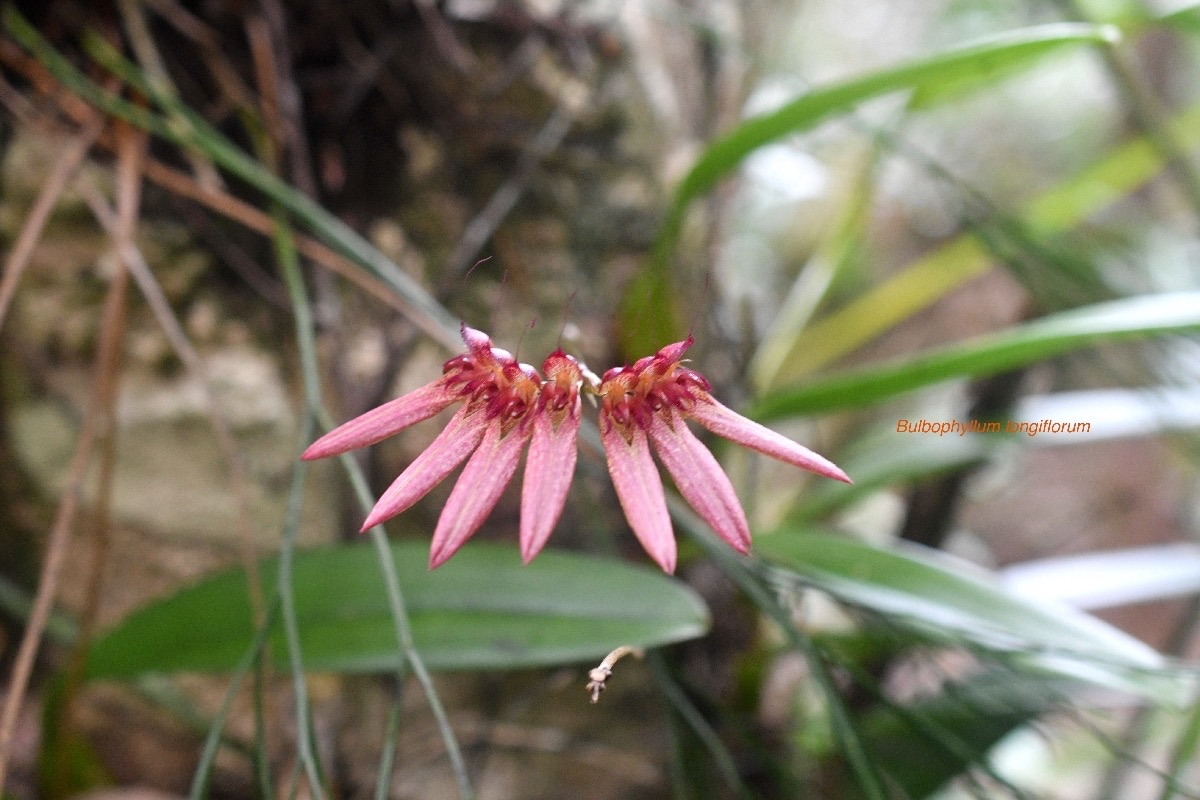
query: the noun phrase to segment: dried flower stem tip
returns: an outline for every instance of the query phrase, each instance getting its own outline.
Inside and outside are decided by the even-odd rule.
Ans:
[[[600,696],[606,687],[606,681],[612,675],[612,671],[617,661],[627,655],[632,655],[639,659],[643,657],[645,652],[641,649],[626,645],[622,645],[614,650],[605,657],[599,666],[588,672],[589,681],[586,687],[590,694],[590,703],[597,704]]]

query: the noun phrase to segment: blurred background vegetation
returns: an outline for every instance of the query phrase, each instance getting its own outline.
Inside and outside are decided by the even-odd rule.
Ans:
[[[90,796],[609,798],[1159,798],[1199,796],[1200,711],[1192,678],[1200,609],[1197,450],[1200,307],[1200,5],[1123,0],[748,0],[209,0],[47,1],[4,6],[0,39],[0,238],[0,787],[6,800]],[[432,379],[459,344],[460,320],[534,364],[559,344],[601,372],[694,333],[692,365],[712,380],[716,397],[834,459],[857,480],[842,487],[713,443],[744,501],[756,538],[753,558],[737,558],[682,506],[672,506],[682,557],[674,579],[651,573],[620,512],[591,429],[584,432],[577,480],[547,554],[523,569],[515,548],[518,497],[510,490],[476,539],[440,571],[424,571],[426,545],[448,484],[365,542],[361,509],[435,436],[436,423],[420,425],[356,458],[301,467],[296,456],[320,431]],[[644,661],[622,660],[601,703],[587,704],[585,671],[620,643],[651,647]],[[904,432],[922,422],[1001,422],[999,434]],[[1004,432],[1044,420],[1088,429]]]

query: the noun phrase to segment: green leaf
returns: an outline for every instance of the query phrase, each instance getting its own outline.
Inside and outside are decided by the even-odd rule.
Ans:
[[[1088,306],[1051,315],[993,334],[895,363],[848,370],[802,386],[771,393],[760,399],[751,410],[751,415],[761,420],[867,405],[919,387],[954,378],[971,378],[994,374],[1097,343],[1172,332],[1200,331],[1200,292],[1181,292],[1142,296]]]
[[[1026,67],[1024,58],[1014,60],[988,60],[970,64],[960,71],[939,76],[937,79],[923,82],[916,88],[907,105],[908,111],[921,111],[945,104],[954,102],[978,91],[989,88],[1000,82],[1017,74]]]
[[[1077,685],[1053,676],[1038,676],[997,669],[971,676],[962,682],[944,685],[937,694],[905,706],[888,706],[874,710],[862,721],[866,744],[883,772],[901,788],[903,797],[926,798],[967,770],[984,763],[990,750],[1013,731],[1059,706],[1065,693]]]
[[[621,643],[649,648],[702,636],[710,624],[704,602],[683,583],[654,571],[613,560],[547,551],[526,568],[514,547],[473,542],[438,570],[427,570],[428,546],[423,543],[397,543],[391,548],[408,603],[416,647],[431,669],[499,669],[598,660]],[[94,644],[88,663],[89,678],[128,678],[150,672],[230,670],[255,636],[243,572],[236,569],[219,574],[136,612]],[[305,668],[312,671],[365,672],[395,669],[400,657],[378,563],[370,545],[357,545],[297,554],[294,564],[295,605]],[[289,667],[281,631],[273,631],[271,652],[280,670]],[[273,557],[261,565],[267,585],[276,579],[278,563]]]
[[[803,495],[788,516],[790,522],[799,522],[816,519],[887,487],[911,483],[933,476],[983,462],[1010,440],[1002,436],[969,435],[940,437],[933,435],[898,436],[892,427],[865,437],[852,445],[838,459],[839,464],[854,480],[853,485],[831,480],[815,483]]]
[[[964,283],[990,269],[993,258],[974,234],[963,234],[938,247],[836,311],[811,324],[796,338],[788,361],[781,368],[776,380],[781,383],[806,376],[850,353],[941,298]],[[1063,183],[1027,202],[1018,218],[1031,237],[1062,232],[1073,227],[1135,191],[1163,169],[1162,158],[1147,137],[1133,139]],[[1200,105],[1187,108],[1170,121],[1170,136],[1186,147],[1200,143]]]
[[[636,285],[626,297],[626,328],[633,329],[638,321],[636,314],[644,314],[649,307],[645,298],[670,297],[667,263],[681,230],[687,207],[740,165],[756,149],[791,134],[807,130],[835,114],[845,112],[866,100],[897,91],[944,84],[967,72],[989,72],[1012,68],[1063,46],[1114,40],[1118,33],[1114,27],[1076,23],[1056,23],[1012,31],[835,84],[812,89],[774,111],[745,120],[707,146],[676,189],[653,251],[649,268],[652,277]],[[646,349],[643,342],[625,342],[626,347],[638,346],[638,353]],[[657,344],[670,340],[676,333],[666,333]]]
[[[717,181],[735,168],[755,149],[792,133],[807,129],[831,115],[846,110],[867,99],[898,90],[941,84],[956,79],[966,71],[987,71],[1030,60],[1065,45],[1111,41],[1118,35],[1113,27],[1070,23],[1057,23],[1012,31],[836,84],[812,90],[772,112],[748,119],[708,146],[676,190],[673,208],[680,209],[712,187]]]
[[[1189,33],[1200,33],[1200,3],[1194,2],[1187,2],[1159,17],[1159,22]]]
[[[780,566],[807,585],[813,586],[848,604],[870,610],[950,644],[968,642],[984,648],[1016,654],[1041,670],[1164,699],[1179,700],[1185,687],[1157,652],[1138,640],[1097,619],[1064,606],[1025,599],[1002,591],[984,571],[934,550],[910,544],[886,551],[847,539],[792,528],[755,539],[756,554]]]
[[[52,800],[75,797],[115,785],[114,778],[92,743],[72,724],[67,710],[72,704],[67,692],[78,692],[79,686],[69,684],[66,674],[61,672],[47,685],[42,716],[41,744],[38,753],[37,768],[38,786],[41,797]]]

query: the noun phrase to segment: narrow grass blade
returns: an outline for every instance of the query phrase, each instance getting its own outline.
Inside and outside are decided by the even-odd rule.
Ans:
[[[847,355],[991,267],[994,260],[975,234],[964,234],[947,242],[849,303],[812,324],[795,339],[787,362],[781,366],[777,382],[799,379]],[[1043,236],[1068,230],[1136,190],[1163,169],[1163,161],[1151,143],[1143,136],[1127,143],[1060,185],[1030,200],[1019,213],[1017,223],[1025,228],[1029,236]],[[1173,138],[1191,147],[1200,142],[1200,105],[1188,108],[1172,121],[1168,130]]]
[[[1160,334],[1200,331],[1200,292],[1181,292],[1142,296],[1083,307],[1051,315],[996,333],[895,363],[845,371],[799,387],[774,392],[761,398],[752,409],[750,415],[762,420],[855,407],[863,407],[907,391],[952,378],[974,378],[1016,368],[1094,344]]]
[[[623,314],[629,336],[655,341],[626,341],[626,347],[639,352],[652,350],[664,342],[679,338],[673,330],[667,264],[680,232],[687,209],[692,202],[737,168],[752,151],[788,135],[807,130],[836,114],[847,111],[863,101],[896,91],[933,87],[960,80],[963,74],[1011,69],[1064,46],[1111,41],[1118,35],[1114,27],[1071,23],[1057,23],[1013,31],[828,86],[813,89],[772,112],[747,119],[708,145],[677,187],[655,245],[647,272],[628,289]]]

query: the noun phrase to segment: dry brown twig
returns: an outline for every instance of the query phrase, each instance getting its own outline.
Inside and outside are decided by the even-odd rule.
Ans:
[[[113,281],[120,283],[119,323],[114,326],[113,356],[104,366],[103,380],[97,380],[99,416],[98,454],[99,468],[96,481],[96,507],[90,515],[91,554],[87,561],[90,572],[85,576],[79,630],[67,667],[63,704],[58,711],[59,723],[55,730],[54,752],[64,752],[64,748],[76,735],[75,713],[78,690],[84,678],[88,648],[98,620],[105,571],[108,561],[111,524],[111,502],[116,473],[117,428],[116,423],[116,405],[123,360],[122,343],[127,326],[128,262],[120,255],[127,245],[134,241],[141,203],[141,163],[146,153],[148,138],[143,132],[117,124],[118,156],[116,171],[116,215],[110,235],[117,263]],[[63,782],[66,773],[57,769],[49,778],[57,793],[64,794],[70,790]]]
[[[230,470],[230,485],[235,504],[240,553],[247,579],[253,617],[256,624],[262,621],[265,609],[261,584],[256,565],[257,556],[245,487],[249,485],[248,473],[231,428],[219,409],[201,358],[184,333],[144,258],[131,240],[123,243],[120,256],[128,265],[175,351],[204,389],[210,420]],[[133,50],[158,91],[177,98],[178,92],[167,73],[157,42],[150,32],[140,0],[117,0]],[[191,153],[189,160],[197,174],[197,182],[203,186],[219,187],[222,183],[214,165],[200,153]]]
[[[113,391],[114,368],[119,355],[125,320],[124,308],[127,274],[118,258],[118,268],[110,284],[103,308],[98,349],[90,403],[68,471],[67,484],[60,501],[50,533],[35,598],[17,654],[0,718],[0,794],[5,785],[16,723],[32,671],[37,651],[53,605],[82,490],[97,439],[105,423],[104,399]]]
[[[25,221],[4,265],[3,274],[0,278],[0,325],[2,325],[20,279],[28,265],[35,246],[52,212],[69,182],[83,162],[87,154],[97,141],[103,128],[103,119],[93,113],[91,122],[70,140],[55,163]]]
[[[295,234],[296,247],[300,254],[352,283],[368,295],[401,313],[432,338],[453,351],[461,349],[461,341],[441,325],[409,304],[382,281],[367,273],[356,264],[320,242],[306,235]],[[195,201],[238,223],[267,237],[271,237],[274,223],[270,216],[256,207],[231,196],[226,192],[202,186],[189,176],[151,159],[146,165],[146,177],[153,182],[181,196]]]
[[[457,352],[462,346],[457,334],[406,301],[381,280],[373,276],[357,264],[310,236],[296,234],[295,239],[298,252],[318,265],[349,281],[365,293],[402,314],[432,339],[440,343],[450,351]],[[268,238],[273,235],[274,222],[269,215],[252,205],[236,198],[219,186],[210,185],[152,159],[147,159],[143,172],[147,179],[180,196],[194,201]],[[9,66],[29,80],[39,94],[54,101],[67,117],[82,126],[94,119],[96,111],[75,95],[63,89],[39,63],[27,57],[12,43],[0,39],[0,62]],[[98,142],[101,146],[112,147],[112,142],[102,135]]]
[[[260,620],[263,613],[263,598],[260,580],[255,566],[257,557],[245,488],[249,481],[249,474],[231,427],[221,411],[211,388],[211,382],[201,357],[188,338],[153,273],[141,252],[131,240],[122,244],[121,255],[147,303],[176,354],[202,389],[208,409],[209,417],[230,472],[230,488],[236,510],[243,565],[246,569],[254,619]],[[116,217],[95,187],[79,186],[79,192],[102,225],[110,231],[115,229]]]

